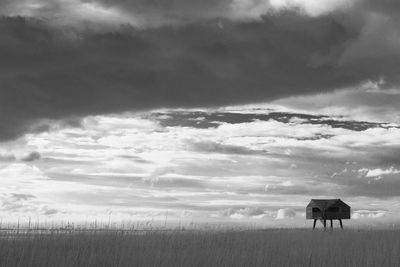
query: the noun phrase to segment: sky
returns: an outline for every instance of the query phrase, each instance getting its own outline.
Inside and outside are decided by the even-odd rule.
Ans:
[[[307,227],[312,223],[305,220],[305,207],[312,198],[340,198],[352,207],[352,226],[396,225],[400,223],[400,71],[400,3],[396,0],[152,0],[0,0],[0,182],[0,216],[2,221],[39,217],[49,221],[111,220],[116,221],[169,221],[231,223],[253,223],[270,227],[296,226]]]

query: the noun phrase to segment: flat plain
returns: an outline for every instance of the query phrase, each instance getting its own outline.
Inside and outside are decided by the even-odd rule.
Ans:
[[[81,266],[91,266],[95,267],[108,266],[169,266],[173,267],[186,266],[334,266],[400,266],[400,230],[341,230],[337,229],[324,231],[320,229],[313,231],[309,229],[267,229],[269,230],[223,231],[146,231],[138,233],[128,232],[97,232],[50,234],[18,234],[12,233],[2,234],[0,240],[0,266],[14,267]]]

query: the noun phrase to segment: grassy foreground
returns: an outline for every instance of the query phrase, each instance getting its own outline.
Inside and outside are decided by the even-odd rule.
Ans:
[[[0,266],[38,266],[42,267],[53,266],[171,266],[296,266],[400,266],[400,230],[355,231],[355,230],[313,231],[306,229],[284,229],[280,230],[260,230],[216,232],[146,232],[141,234],[96,233],[76,234],[66,234],[4,235],[0,236]]]

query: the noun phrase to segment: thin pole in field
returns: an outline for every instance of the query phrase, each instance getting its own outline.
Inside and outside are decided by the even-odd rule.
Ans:
[[[110,229],[111,223],[111,217],[112,211],[110,211],[109,214],[108,229]]]
[[[166,214],[164,226],[164,228],[166,228],[168,216],[168,211],[167,209]]]

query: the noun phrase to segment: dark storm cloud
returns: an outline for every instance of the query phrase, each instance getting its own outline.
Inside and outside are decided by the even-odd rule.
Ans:
[[[333,128],[340,128],[355,131],[362,131],[374,128],[399,128],[396,126],[390,125],[383,123],[338,119],[327,116],[296,113],[284,112],[269,112],[267,111],[263,114],[219,112],[209,112],[197,111],[187,112],[158,112],[154,113],[149,116],[144,116],[150,118],[155,117],[163,127],[174,127],[176,126],[185,127],[204,128],[217,127],[225,123],[236,124],[258,121],[267,121],[272,120],[285,123],[311,124],[316,125],[328,125]],[[317,135],[314,139],[325,138],[329,138],[329,135]],[[375,100],[380,98],[375,97]]]
[[[30,153],[26,156],[21,159],[21,161],[28,162],[30,162],[35,161],[40,159],[41,157],[40,153],[35,151]]]
[[[29,200],[33,198],[35,198],[35,196],[30,194],[23,194],[13,193],[11,194],[14,199],[18,201],[21,200],[25,200],[23,201]]]
[[[17,158],[13,155],[1,155],[0,153],[0,162],[9,162],[17,160],[15,159]]]
[[[400,54],[392,47],[399,42],[399,37],[388,38],[395,30],[398,23],[395,17],[388,15],[387,20],[385,14],[394,12],[390,1],[384,1],[381,7],[364,1],[361,10],[366,10],[361,19],[354,19],[355,10],[351,9],[316,17],[288,11],[266,15],[257,21],[236,21],[224,19],[199,18],[191,23],[153,28],[136,28],[125,25],[114,31],[103,31],[52,25],[51,20],[41,20],[18,17],[5,17],[0,20],[0,119],[0,140],[12,139],[26,132],[46,130],[35,125],[49,119],[75,119],[85,115],[165,107],[179,107],[212,106],[270,100],[285,96],[325,91],[355,84],[365,80],[384,78],[392,84],[397,82],[400,63]],[[175,5],[171,12],[183,14],[196,10],[195,1],[185,1],[146,4],[150,1],[135,1],[131,4],[103,1],[102,5],[121,9],[134,10],[139,3],[143,10],[147,9],[154,13],[161,13],[163,5]],[[198,8],[204,8],[224,6],[226,2],[209,0]],[[371,52],[371,48],[380,49],[378,54]],[[378,16],[369,15],[374,8]],[[379,44],[375,38],[382,37]]]
[[[235,154],[233,155],[264,155],[268,153],[267,151],[259,150],[253,150],[246,147],[231,145],[226,145],[214,142],[208,141],[203,141],[201,142],[190,142],[188,143],[188,147],[192,150],[197,152],[210,153]]]

